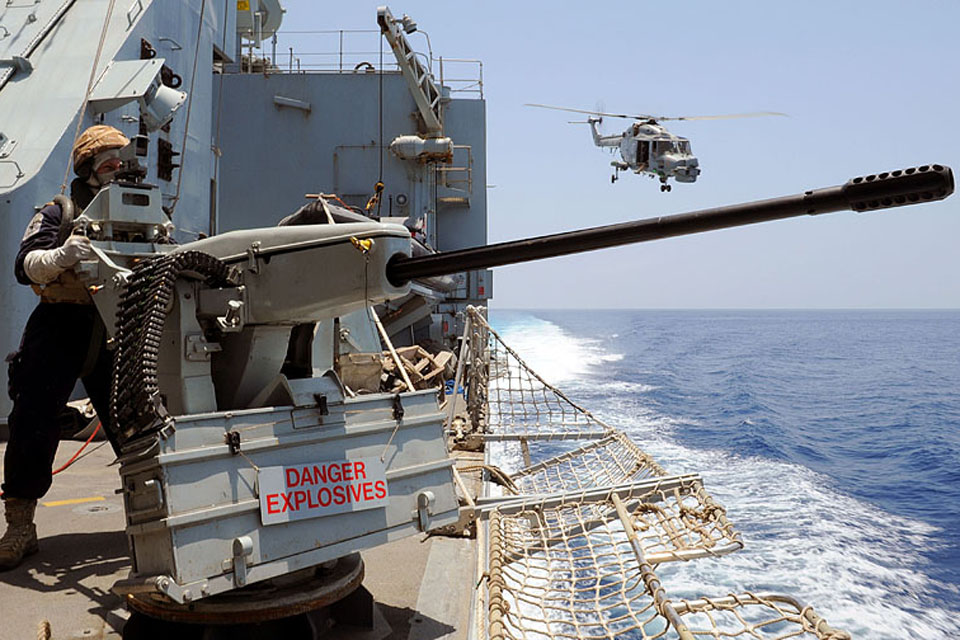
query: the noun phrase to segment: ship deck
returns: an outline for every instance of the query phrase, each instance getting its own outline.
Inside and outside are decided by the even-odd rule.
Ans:
[[[41,552],[26,559],[18,569],[0,573],[0,607],[5,612],[0,638],[37,638],[40,624],[48,622],[54,639],[119,639],[129,614],[122,599],[109,590],[115,581],[126,577],[130,568],[119,476],[112,452],[106,443],[90,443],[89,452],[55,477],[51,490],[38,504],[36,520]],[[407,638],[412,640],[468,637],[477,552],[475,539],[426,536],[421,534],[362,552],[365,564],[364,586],[373,594],[376,604],[373,629],[365,632],[354,628],[333,629],[327,637],[346,637],[376,640],[383,638]],[[80,442],[62,441],[54,467],[59,468],[79,449]],[[480,454],[469,454],[457,464],[476,464],[469,459]],[[5,452],[7,442],[0,442],[0,456]]]

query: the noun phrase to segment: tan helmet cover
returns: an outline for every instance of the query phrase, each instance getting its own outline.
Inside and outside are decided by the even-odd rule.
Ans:
[[[95,155],[105,150],[122,148],[131,142],[122,132],[113,127],[105,125],[94,125],[85,130],[77,139],[74,145],[72,153],[73,166],[75,171]]]

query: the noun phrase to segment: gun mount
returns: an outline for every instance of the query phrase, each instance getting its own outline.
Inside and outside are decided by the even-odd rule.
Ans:
[[[851,179],[846,184],[790,196],[414,258],[410,233],[404,226],[371,222],[296,225],[231,232],[179,246],[166,243],[164,220],[149,186],[136,186],[137,199],[117,197],[135,187],[110,184],[76,222],[92,232],[98,259],[81,267],[103,317],[111,322],[115,352],[112,404],[113,442],[118,447],[135,572],[115,588],[122,593],[158,592],[181,604],[332,560],[396,538],[457,522],[459,509],[436,390],[352,396],[326,362],[313,362],[312,377],[284,376],[283,367],[294,326],[311,325],[409,294],[411,280],[783,218],[845,210],[864,212],[943,199],[954,191],[953,171],[938,164]]]

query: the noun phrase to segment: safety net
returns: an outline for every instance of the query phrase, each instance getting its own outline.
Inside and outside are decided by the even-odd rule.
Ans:
[[[471,342],[474,363],[484,362],[473,367],[474,374],[486,377],[485,410],[484,440],[517,440],[530,441],[603,438],[614,430],[577,404],[531,369],[488,323],[478,310],[470,307],[468,315],[474,338]],[[476,335],[487,335],[489,340],[478,341]]]
[[[776,640],[792,638],[828,640],[850,640],[850,633],[833,628],[809,606],[804,606],[789,596],[770,594],[755,594],[749,593],[733,594],[717,598],[704,598],[692,601],[684,600],[667,603],[666,607],[675,613],[692,638],[710,638],[719,640],[729,638],[761,638],[765,640]]]
[[[666,471],[650,456],[644,452],[622,432],[615,431],[603,439],[592,441],[581,447],[528,467],[512,475],[512,480],[522,493],[554,493],[616,485],[641,479],[667,475]]]
[[[487,574],[488,636],[493,639],[602,638],[632,637],[645,639],[665,637],[670,627],[660,609],[663,600],[658,581],[649,564],[641,562],[619,520],[605,512],[615,509],[610,499],[596,501],[515,503],[494,509],[489,522],[489,561]]]
[[[749,594],[672,601],[655,568],[665,562],[723,555],[742,548],[742,542],[725,518],[721,507],[708,498],[696,473],[682,476],[667,476],[607,489],[531,497],[522,495],[496,504],[490,511],[487,548],[486,625],[488,638],[525,640],[555,638],[585,639],[734,638],[849,640],[849,634],[833,629],[810,608],[787,596]]]
[[[734,638],[848,640],[850,635],[832,628],[810,608],[787,596],[750,593],[692,600],[672,599],[655,570],[662,563],[722,556],[743,548],[742,538],[727,519],[725,509],[710,496],[698,474],[671,475],[623,433],[611,428],[540,377],[496,333],[477,310],[469,311],[464,346],[469,413],[484,440],[507,441],[501,446],[522,448],[527,467],[510,475],[488,463],[485,467],[505,488],[503,494],[478,500],[478,514],[487,520],[484,559],[486,586],[479,590],[485,638],[515,640],[572,639]],[[541,461],[530,461],[527,440],[582,440],[586,443]]]

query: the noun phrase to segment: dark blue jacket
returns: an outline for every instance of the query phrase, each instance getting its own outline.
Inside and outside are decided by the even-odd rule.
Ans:
[[[54,204],[48,204],[32,218],[22,239],[15,261],[15,273],[17,281],[22,284],[28,285],[33,284],[24,270],[24,259],[30,251],[51,249],[58,246],[58,238],[62,215],[61,206]]]
[[[24,260],[29,251],[51,249],[59,246],[59,230],[62,218],[62,212],[59,206],[51,203],[47,205],[32,218],[22,239],[15,261],[15,275],[18,282],[27,285],[34,284],[26,274],[23,267]],[[70,185],[70,196],[77,210],[77,214],[88,206],[96,192],[80,178],[75,178]]]

